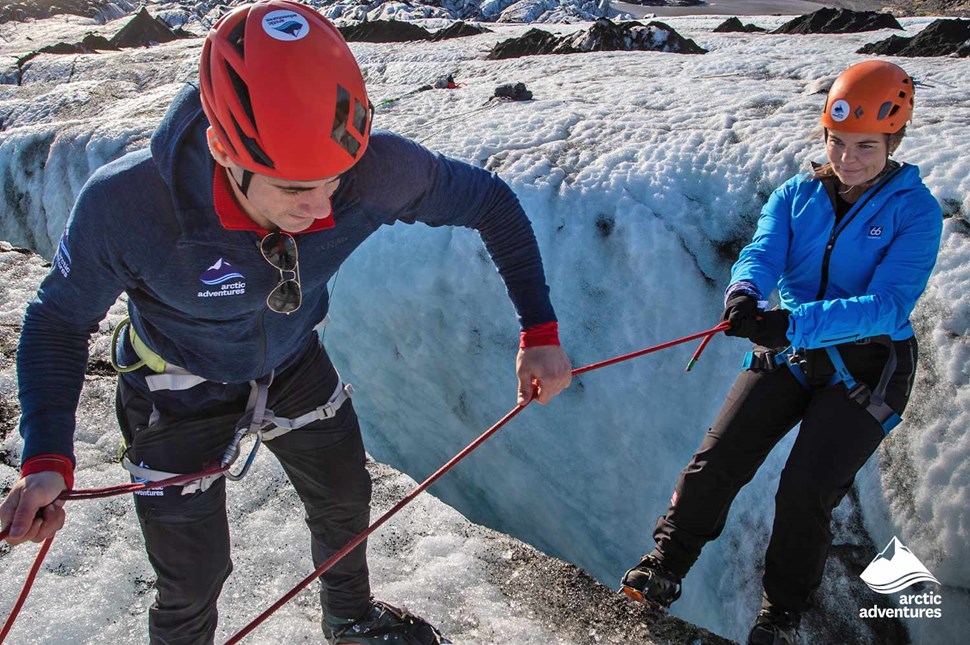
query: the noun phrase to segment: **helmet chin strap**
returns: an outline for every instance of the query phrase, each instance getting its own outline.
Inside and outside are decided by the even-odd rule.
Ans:
[[[237,181],[236,178],[229,168],[226,168],[227,172],[241,192],[243,196],[248,198],[248,192],[254,173],[248,169],[242,168],[242,181]]]
[[[840,195],[846,195],[855,189],[861,189],[864,191],[878,183],[886,173],[890,170],[889,157],[887,153],[886,162],[882,170],[871,179],[861,184],[855,185],[850,185],[842,184],[846,189],[838,191]],[[840,179],[839,183],[842,183]]]

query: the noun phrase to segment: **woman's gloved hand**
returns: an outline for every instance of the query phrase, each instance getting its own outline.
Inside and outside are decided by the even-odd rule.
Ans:
[[[790,312],[782,309],[775,309],[761,313],[761,319],[756,322],[754,330],[748,337],[752,342],[758,345],[774,349],[787,347],[791,344],[787,336],[789,325]]]
[[[724,333],[729,336],[742,337],[748,338],[756,331],[759,312],[756,298],[746,294],[740,294],[730,298],[726,304],[722,319],[729,322],[730,326]]]

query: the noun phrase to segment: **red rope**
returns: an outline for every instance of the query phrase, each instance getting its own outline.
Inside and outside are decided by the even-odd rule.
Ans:
[[[154,482],[133,483],[100,488],[72,490],[62,492],[57,499],[71,500],[104,498],[147,489],[154,489],[189,483],[211,476],[223,473],[228,470],[229,466],[216,467],[194,474],[178,475],[167,479]]]
[[[228,640],[225,645],[235,645],[278,609],[343,558],[394,515],[477,448],[523,410],[529,403],[518,405],[435,472],[371,525],[332,556],[275,603]],[[213,468],[196,474],[181,475],[156,482],[135,483],[101,488],[65,491],[57,498],[66,500],[95,499],[120,495],[126,493],[189,483],[210,476],[220,474],[228,470],[229,466]],[[728,322],[723,322],[712,329],[572,370],[571,374],[576,376],[694,340],[704,338],[691,360],[688,371],[697,360],[713,336],[729,327]],[[44,542],[29,573],[17,602],[0,632],[0,645],[4,640],[29,593],[37,573],[50,547],[53,536]],[[0,541],[7,538],[8,530],[0,531]]]
[[[700,356],[712,339],[714,335],[712,333],[711,335],[705,336],[698,348],[693,355],[685,369],[685,371],[690,372],[699,360]],[[720,331],[724,331],[730,328],[730,324],[726,321],[714,328]]]
[[[211,475],[219,474],[229,469],[229,466],[210,469],[196,474],[181,475],[156,482],[135,483],[101,488],[72,490],[62,492],[57,498],[65,500],[94,499],[110,497],[136,491],[189,483]],[[46,539],[38,553],[25,581],[18,599],[0,631],[0,645],[4,642],[32,587],[35,578],[48,552],[54,536]],[[10,528],[0,530],[0,542],[7,538]]]
[[[600,362],[592,364],[572,370],[572,374],[577,375],[595,370],[634,358],[659,351],[676,345],[685,343],[699,338],[712,336],[730,327],[727,322],[723,322],[712,329],[674,340],[631,353]],[[695,358],[699,356],[699,351],[695,354]]]
[[[0,631],[0,645],[4,642],[27,598],[36,576],[53,540],[53,536],[45,539],[27,576],[20,594],[14,606]],[[6,538],[10,529],[0,531],[0,541]]]
[[[526,407],[528,402],[514,408],[499,421],[487,430],[449,461],[435,472],[365,530],[337,552],[305,578],[299,584],[227,641],[225,645],[232,645],[237,643],[273,613],[321,575],[327,571],[348,554],[378,528],[474,450]]]
[[[389,519],[490,437],[527,406],[527,404],[517,406],[418,486],[365,530],[332,556],[276,602],[228,640],[223,645],[235,645],[307,586],[331,568]],[[728,327],[728,322],[723,322],[712,329],[611,359],[572,370],[572,375],[578,375],[684,343],[703,337],[707,340]],[[695,363],[706,345],[705,341],[694,354]]]

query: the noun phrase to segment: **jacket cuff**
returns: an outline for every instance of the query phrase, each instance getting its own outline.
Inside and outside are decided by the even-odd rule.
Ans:
[[[21,478],[41,472],[53,471],[61,474],[65,481],[68,491],[74,488],[74,469],[72,461],[66,456],[55,454],[41,454],[30,458],[22,464],[21,473]]]
[[[752,282],[745,280],[740,280],[729,285],[725,292],[724,299],[725,307],[730,299],[738,295],[745,295],[753,297],[758,303],[758,308],[763,310],[767,308],[767,301],[762,295],[756,285]]]
[[[532,326],[522,331],[520,335],[520,349],[541,346],[559,346],[558,325],[557,321],[553,321]]]

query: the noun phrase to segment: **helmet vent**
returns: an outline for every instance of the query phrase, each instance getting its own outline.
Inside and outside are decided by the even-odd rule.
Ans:
[[[897,105],[889,101],[882,103],[878,112],[877,119],[882,120],[895,115],[899,109],[899,105]]]
[[[359,134],[366,134],[367,118],[367,110],[361,102],[355,99],[354,104],[354,112],[353,125]]]
[[[333,140],[355,159],[360,149],[360,143],[348,130],[348,126],[350,115],[350,93],[343,87],[338,85],[337,90],[337,97],[335,113],[331,136]],[[355,125],[358,120],[355,113]]]
[[[243,20],[236,25],[228,35],[226,41],[235,48],[240,58],[244,58],[244,37],[247,21]]]
[[[243,80],[227,62],[226,67],[227,73],[231,81],[236,94],[250,123],[255,127],[256,123],[249,92],[247,86]]]

